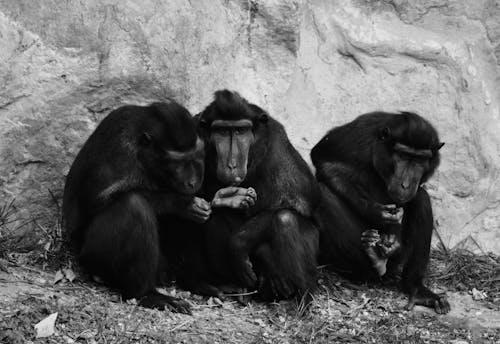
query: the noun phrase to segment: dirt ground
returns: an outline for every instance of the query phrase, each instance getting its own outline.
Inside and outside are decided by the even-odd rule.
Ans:
[[[451,270],[443,261],[432,260],[430,284],[435,291],[446,291],[453,309],[448,315],[438,315],[427,309],[418,306],[412,311],[403,310],[407,299],[393,286],[371,285],[355,285],[321,268],[319,284],[312,307],[299,317],[297,303],[292,301],[268,304],[253,303],[243,304],[231,299],[224,300],[205,298],[172,288],[165,289],[164,292],[186,298],[193,306],[193,316],[140,308],[133,302],[121,302],[119,295],[77,273],[73,276],[73,270],[57,270],[4,259],[0,261],[0,343],[254,343],[500,343],[500,299],[480,290],[454,286],[437,282]],[[47,337],[35,339],[36,333],[34,325],[56,312],[55,333]],[[498,267],[493,264],[493,269],[498,273]]]

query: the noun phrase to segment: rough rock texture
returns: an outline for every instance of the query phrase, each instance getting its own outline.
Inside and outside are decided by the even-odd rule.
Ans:
[[[214,90],[225,87],[233,89],[267,109],[284,123],[293,143],[308,160],[308,151],[329,127],[349,121],[359,114],[377,109],[386,111],[409,110],[422,114],[436,125],[444,141],[442,165],[428,187],[433,198],[438,232],[446,246],[462,245],[500,253],[500,73],[500,2],[492,0],[305,0],[301,1],[279,0],[208,1],[156,0],[56,1],[0,0],[0,133],[0,205],[15,197],[17,221],[10,228],[43,228],[54,224],[66,174],[78,149],[96,125],[111,109],[126,103],[141,103],[172,97],[183,103],[195,114],[210,101]]]

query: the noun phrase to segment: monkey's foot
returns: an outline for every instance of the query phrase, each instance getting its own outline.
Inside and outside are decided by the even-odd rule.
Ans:
[[[293,286],[289,284],[286,280],[281,277],[277,276],[264,276],[260,275],[259,278],[258,292],[261,299],[270,302],[274,300],[278,300],[289,299],[295,292]]]
[[[388,258],[383,258],[379,256],[375,248],[371,247],[365,250],[371,262],[373,267],[376,271],[379,276],[384,276],[387,270],[387,266]]]
[[[257,281],[257,277],[254,271],[253,270],[253,266],[248,257],[246,259],[242,259],[242,264],[239,265],[241,265],[237,270],[237,275],[239,279],[239,280],[244,286],[248,288],[252,288],[256,285]]]
[[[362,245],[364,250],[371,262],[373,267],[376,271],[379,276],[383,276],[387,270],[387,264],[388,258],[384,255],[379,252],[378,247],[381,242],[381,238],[377,230],[371,229],[362,233],[361,238]]]
[[[140,299],[138,304],[143,307],[162,310],[167,309],[171,310],[173,312],[186,314],[191,315],[191,308],[190,304],[186,301],[178,298],[154,292],[147,295]]]
[[[273,276],[268,278],[271,290],[274,296],[279,299],[287,299],[291,297],[294,292],[293,287],[293,286],[288,283],[285,278],[277,276]]]
[[[450,305],[445,294],[435,294],[426,288],[418,292],[412,293],[409,297],[409,301],[406,307],[407,310],[412,310],[415,305],[419,305],[427,307],[432,308],[439,314],[444,314],[448,313],[451,309]]]

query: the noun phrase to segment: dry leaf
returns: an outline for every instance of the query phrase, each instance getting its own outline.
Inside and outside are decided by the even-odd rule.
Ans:
[[[60,270],[58,270],[55,275],[54,277],[53,284],[55,284],[63,280],[64,279],[64,275],[62,271]]]
[[[473,288],[471,292],[472,294],[472,298],[477,301],[479,300],[483,300],[487,298],[487,294],[483,291],[482,290],[478,290],[475,288]]]
[[[64,275],[69,282],[73,282],[73,281],[76,277],[76,276],[72,269],[68,268],[64,269],[63,268]]]
[[[36,324],[34,325],[36,332],[36,338],[39,338],[48,337],[55,333],[55,322],[57,318],[58,314],[57,312],[53,313],[47,317]]]

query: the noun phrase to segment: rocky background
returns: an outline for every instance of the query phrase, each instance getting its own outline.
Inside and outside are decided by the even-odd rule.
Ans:
[[[284,124],[293,143],[307,160],[310,149],[330,127],[349,121],[361,113],[376,110],[394,111],[407,110],[418,112],[435,124],[446,144],[442,150],[442,165],[428,186],[433,199],[438,237],[448,248],[463,246],[474,250],[500,252],[500,72],[500,1],[490,0],[217,0],[211,1],[187,0],[67,0],[0,0],[0,206],[2,211],[0,238],[8,232],[36,232],[46,236],[57,222],[65,176],[76,153],[100,120],[112,109],[126,103],[142,104],[171,97],[184,104],[195,114],[210,102],[214,91],[221,88],[230,88],[267,109]]]

